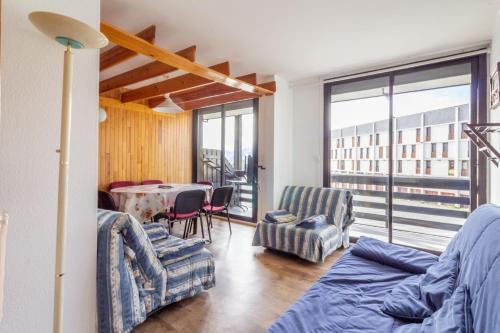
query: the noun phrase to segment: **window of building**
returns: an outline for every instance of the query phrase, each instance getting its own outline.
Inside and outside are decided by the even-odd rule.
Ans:
[[[421,162],[420,160],[416,160],[416,171],[415,171],[418,176],[421,172]]]
[[[427,127],[425,128],[426,134],[425,142],[426,141],[431,141],[432,137],[431,133],[432,135],[431,127]]]
[[[383,158],[383,147],[379,147],[379,158]]]
[[[436,143],[432,143],[431,146],[431,157],[434,158],[436,157],[437,145]]]
[[[399,130],[398,133],[398,144],[402,144],[403,140],[403,134],[402,130]]]
[[[336,140],[336,147],[339,148],[340,148],[340,140],[338,137]]]
[[[464,177],[468,177],[469,175],[469,161],[466,160],[462,160],[461,163],[461,176]]]
[[[371,164],[373,164],[371,160],[369,162],[369,170],[371,173],[373,169],[373,165]]]
[[[344,148],[344,138],[341,138],[341,147]]]
[[[379,162],[377,159],[375,162],[375,166],[376,170],[374,171],[379,172]]]
[[[417,143],[421,141],[421,130],[422,129],[418,128],[416,130],[416,141]]]
[[[369,159],[370,157],[369,151],[370,152],[369,148],[366,148],[366,158]]]
[[[448,163],[449,164],[448,169],[448,175],[450,176],[454,176],[455,166],[454,160],[449,160]]]
[[[455,128],[454,124],[449,124],[448,129],[448,139],[450,140],[454,140],[455,136]]]
[[[461,139],[467,139],[467,134],[465,132],[466,128],[467,129],[469,128],[467,127],[465,122],[464,122],[462,123],[461,124]]]
[[[359,147],[361,142],[360,143],[361,139],[360,136],[357,136],[357,147]]]
[[[341,161],[341,170],[345,170],[345,160],[341,160],[340,163]]]
[[[352,159],[352,149],[349,149],[349,158]]]
[[[426,160],[425,163],[426,168],[425,170],[425,174],[430,175],[431,173],[431,162],[430,160]]]
[[[406,154],[407,150],[406,149],[406,145],[403,145],[402,148],[402,158],[406,158]]]
[[[359,171],[360,171],[360,166],[361,162],[359,161],[357,161],[356,164],[356,170]]]
[[[355,167],[355,161],[351,161],[351,170],[354,171]]]
[[[396,172],[401,173],[402,173],[402,161],[400,160],[398,160],[398,171]]]
[[[374,135],[370,134],[369,139],[369,144],[370,146],[373,145],[373,136]]]
[[[338,152],[335,148],[334,153],[334,158],[337,159],[338,159]]]
[[[442,156],[446,158],[448,157],[448,143],[443,143],[442,150]]]
[[[354,147],[355,145],[355,138],[353,135],[351,142],[351,146]]]
[[[380,134],[378,133],[376,133],[376,145],[380,145]]]
[[[416,156],[416,146],[415,144],[411,146],[411,158],[415,158]]]
[[[361,148],[360,151],[360,159],[363,159],[363,148]]]

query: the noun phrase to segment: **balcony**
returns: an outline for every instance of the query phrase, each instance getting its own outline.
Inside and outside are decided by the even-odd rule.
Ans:
[[[469,180],[465,179],[434,177],[410,176],[393,176],[394,183],[393,202],[393,242],[438,251],[443,250],[454,235],[460,228],[469,214],[470,207]],[[388,229],[387,218],[387,184],[388,178],[384,176],[360,175],[348,175],[332,173],[331,178],[331,186],[337,188],[350,188],[354,195],[354,215],[356,219],[351,229],[351,234],[355,237],[366,235],[387,240]]]

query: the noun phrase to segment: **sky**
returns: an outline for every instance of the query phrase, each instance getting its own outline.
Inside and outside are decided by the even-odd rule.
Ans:
[[[465,104],[469,104],[470,100],[470,85],[457,86],[398,94],[394,94],[394,117],[398,117],[443,108]],[[388,98],[384,96],[339,102],[332,103],[331,129],[337,129],[388,119],[389,106],[389,102]]]

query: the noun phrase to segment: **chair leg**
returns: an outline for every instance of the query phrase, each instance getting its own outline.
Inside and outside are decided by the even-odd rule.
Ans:
[[[232,233],[230,219],[228,211],[226,211],[226,215],[229,227],[230,233],[231,235]]]
[[[212,240],[211,237],[211,233],[210,229],[209,222],[208,214],[205,214],[206,219],[207,223],[207,228],[209,237],[209,241],[211,244]],[[202,221],[201,222],[202,224]]]
[[[189,223],[188,221],[190,220],[185,220],[185,224],[183,236],[183,239],[186,239],[188,234],[189,228]]]
[[[202,236],[203,239],[205,237],[204,234],[203,222],[201,214],[200,214],[199,218],[200,222],[200,225]]]

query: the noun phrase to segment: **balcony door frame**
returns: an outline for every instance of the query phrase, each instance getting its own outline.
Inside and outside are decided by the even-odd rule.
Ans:
[[[244,103],[251,103],[253,110],[253,120],[254,124],[253,129],[253,142],[252,153],[254,157],[254,167],[253,165],[254,182],[252,188],[252,216],[250,217],[230,213],[229,217],[248,222],[257,222],[258,206],[258,194],[259,190],[258,183],[258,128],[259,120],[258,116],[259,104],[259,99],[254,99],[249,101],[241,101],[227,104],[223,104],[200,109],[193,110],[192,125],[192,178],[193,182],[199,181],[197,180],[198,175],[199,131],[199,120],[201,115],[212,109],[214,113],[220,112],[221,116],[221,161],[224,161],[225,157],[225,136],[226,138],[225,123],[226,110],[229,106]],[[221,163],[220,177],[221,185],[225,183],[225,163]],[[241,131],[241,129],[238,125],[236,131]],[[239,135],[235,135],[235,139],[238,140]]]
[[[488,109],[487,100],[487,87],[488,74],[486,53],[468,57],[398,70],[388,70],[382,73],[359,76],[355,78],[325,83],[323,91],[324,98],[323,157],[323,187],[331,187],[331,131],[330,127],[331,121],[331,92],[334,85],[349,83],[370,79],[385,77],[389,79],[389,121],[388,174],[387,178],[388,196],[387,208],[388,242],[393,244],[393,208],[394,160],[393,156],[394,136],[393,96],[394,80],[396,75],[406,74],[450,65],[470,63],[471,67],[470,110],[471,123],[486,123]],[[487,160],[483,154],[478,154],[478,149],[470,142],[470,170],[469,174],[470,184],[470,211],[487,202]],[[351,242],[356,242],[357,237],[351,237]],[[433,252],[428,250],[422,249],[426,251]]]

